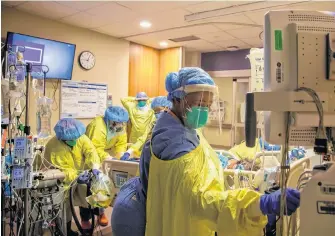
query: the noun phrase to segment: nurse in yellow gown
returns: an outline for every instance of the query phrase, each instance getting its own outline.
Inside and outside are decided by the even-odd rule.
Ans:
[[[54,128],[56,136],[50,139],[46,145],[44,156],[46,163],[60,169],[65,175],[64,183],[69,186],[84,170],[99,169],[101,165],[99,157],[94,146],[89,138],[85,134],[85,126],[80,121],[70,118],[60,119]],[[89,207],[85,199],[86,195],[86,186],[77,185],[75,192],[74,200],[76,205],[80,206],[80,214],[82,222],[81,222],[83,229],[89,229],[91,226],[89,221],[91,212],[87,207]],[[71,230],[71,224],[72,214],[68,207],[66,211],[67,217],[67,235],[71,236],[79,234]],[[104,216],[103,211],[101,211],[100,217]]]
[[[162,114],[154,127],[151,140],[146,143],[143,149],[140,162],[140,178],[134,178],[128,181],[121,189],[114,206],[112,218],[113,235],[145,236],[214,236],[215,231],[220,235],[238,236],[251,235],[259,236],[267,222],[266,215],[279,214],[281,193],[277,191],[271,194],[263,195],[248,189],[225,190],[223,172],[217,155],[201,134],[196,131],[206,125],[208,118],[208,112],[213,102],[213,97],[217,92],[217,88],[211,77],[200,68],[183,68],[177,73],[170,73],[166,79],[166,88],[169,93],[168,98],[173,104],[172,110]],[[300,192],[288,188],[286,195],[288,215],[294,212],[299,205]]]
[[[150,107],[151,101],[145,92],[139,92],[136,97],[128,97],[121,99],[122,105],[127,109],[131,123],[131,129],[130,133],[129,142],[135,144],[139,138],[143,135],[155,120],[154,111]]]
[[[141,153],[142,150],[145,143],[151,136],[152,130],[156,122],[152,122],[151,126],[147,128],[145,133],[140,137],[138,138],[136,142],[131,145],[121,158],[121,160],[129,160],[129,157],[133,154],[134,158],[131,159],[134,160],[139,160]],[[172,106],[172,102],[168,101],[166,96],[158,96],[153,99],[151,104],[151,108],[154,112],[156,120],[157,120],[164,111],[170,109]]]
[[[95,118],[86,128],[86,134],[91,140],[95,147],[100,158],[101,163],[108,157],[109,157],[111,152],[113,157],[120,158],[127,149],[127,142],[126,123],[128,122],[129,118],[128,112],[123,108],[118,106],[111,106],[107,108],[103,117],[100,116]]]

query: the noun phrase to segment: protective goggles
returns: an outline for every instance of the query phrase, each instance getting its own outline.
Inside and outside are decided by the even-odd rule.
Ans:
[[[112,130],[116,132],[122,132],[124,128],[125,124],[126,123],[112,122],[110,124],[110,130]]]

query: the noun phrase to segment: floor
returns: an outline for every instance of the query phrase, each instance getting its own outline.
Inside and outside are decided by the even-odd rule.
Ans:
[[[96,227],[96,229],[93,235],[96,236],[112,236],[112,232],[110,223],[109,221],[109,225],[105,227],[99,227],[101,226]],[[110,207],[104,210],[110,222],[112,212],[112,208]],[[10,231],[9,226],[9,224],[7,224],[5,236],[8,236]],[[51,236],[51,232],[47,231],[43,233],[43,236]],[[74,221],[72,221],[72,228],[73,230],[77,229],[76,225]],[[79,218],[79,210],[80,209],[76,208],[76,213]],[[16,235],[16,228],[14,225],[15,229],[14,230]]]
[[[112,208],[110,207],[106,209],[105,208],[105,213],[109,220],[109,225],[105,227],[99,227],[101,226],[96,227],[96,229],[94,233],[94,236],[112,236],[111,223],[110,221],[112,212]],[[76,225],[74,221],[72,221],[72,229],[77,229]],[[79,218],[79,210],[77,207],[76,212],[76,213]]]

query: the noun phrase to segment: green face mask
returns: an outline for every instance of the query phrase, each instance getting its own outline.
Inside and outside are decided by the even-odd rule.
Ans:
[[[65,141],[65,142],[68,146],[73,147],[76,145],[76,140],[69,140]]]
[[[144,107],[146,105],[146,101],[138,101],[138,106],[140,107]]]
[[[191,109],[191,111],[187,111],[186,114],[186,118],[185,123],[187,127],[194,129],[200,128],[206,125],[208,118],[208,114],[209,110],[207,107],[193,106]]]

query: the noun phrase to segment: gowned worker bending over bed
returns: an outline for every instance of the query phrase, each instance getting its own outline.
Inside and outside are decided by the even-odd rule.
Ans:
[[[58,168],[65,174],[65,178],[64,182],[68,187],[85,171],[92,169],[94,173],[98,173],[101,165],[99,157],[91,141],[85,134],[85,126],[78,120],[70,118],[65,118],[58,121],[54,128],[56,136],[49,140],[46,145],[45,154],[46,161]],[[81,225],[84,230],[90,229],[91,225],[90,221],[91,216],[91,212],[85,199],[87,191],[87,185],[77,184],[79,185],[75,185],[74,200],[75,205],[80,206]],[[67,236],[79,235],[79,234],[71,230],[72,213],[70,209],[69,200],[66,198],[66,203],[67,207],[66,211],[67,227]],[[100,217],[106,218],[102,210]]]
[[[107,108],[103,117],[100,116],[95,118],[87,127],[86,134],[92,141],[95,147],[100,158],[101,164],[106,158],[110,157],[110,151],[113,155],[113,157],[120,158],[127,149],[127,142],[126,123],[128,122],[129,118],[128,112],[123,108],[118,106],[111,106]]]
[[[171,111],[163,113],[155,125],[150,142],[147,142],[142,152],[140,164],[140,179],[136,178],[131,179],[122,187],[114,206],[112,220],[113,236],[125,235],[168,236],[195,236],[212,235],[216,232],[223,235],[259,235],[267,222],[267,215],[280,213],[280,191],[265,196],[248,189],[224,190],[224,183],[223,172],[217,155],[204,138],[199,139],[196,130],[206,125],[208,118],[208,111],[212,104],[217,88],[213,80],[206,72],[199,68],[183,68],[177,73],[168,74],[166,81],[166,88],[169,93],[168,98],[173,104]],[[288,188],[286,193],[287,207],[287,213],[291,214],[299,207],[300,195],[298,191]]]

